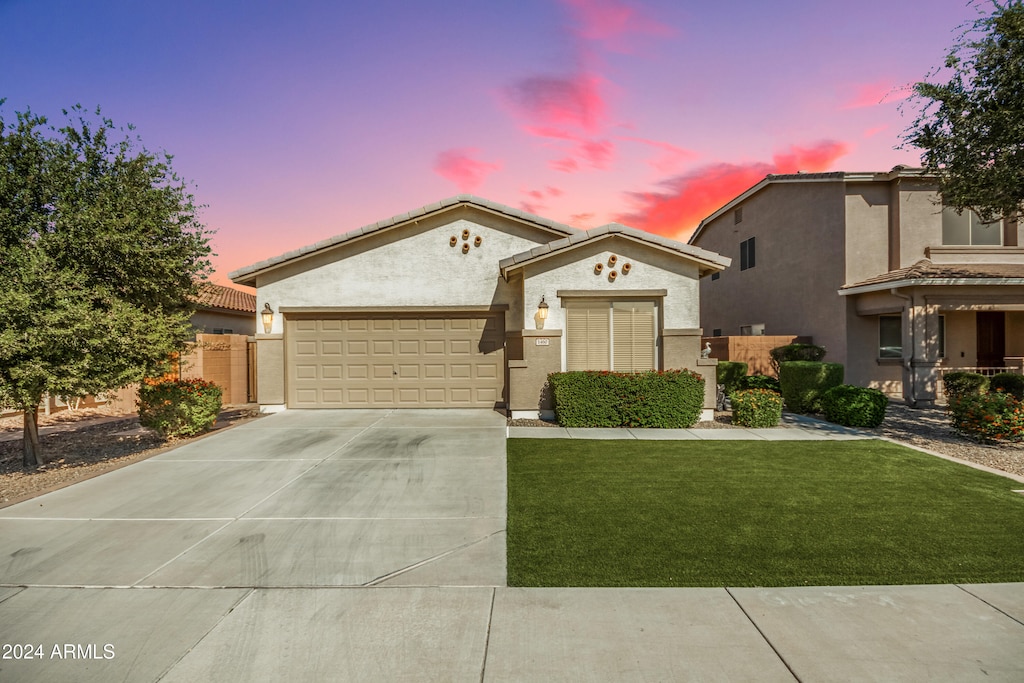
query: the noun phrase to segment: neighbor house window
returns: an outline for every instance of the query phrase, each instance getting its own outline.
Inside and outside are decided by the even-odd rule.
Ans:
[[[712,281],[717,280],[720,278],[721,273],[720,272],[716,272],[711,275],[711,279]]]
[[[755,267],[755,238],[752,237],[740,243],[740,270],[743,271]]]
[[[740,336],[763,336],[765,332],[765,324],[756,324],[754,325],[746,325],[740,326]]]
[[[566,367],[568,371],[587,370],[612,370],[620,372],[638,372],[656,369],[656,304],[651,301],[567,301],[565,305],[566,317]]]
[[[879,342],[878,359],[899,359],[903,358],[902,339],[902,315],[885,315],[879,317]]]
[[[1003,239],[1003,229],[1001,221],[990,223],[983,223],[976,213],[968,209],[958,215],[955,210],[949,207],[944,207],[942,213],[942,244],[951,246],[958,245],[991,246],[1001,246]]]
[[[722,336],[722,332],[721,328],[714,328],[713,327],[712,336],[717,337],[718,337]]]

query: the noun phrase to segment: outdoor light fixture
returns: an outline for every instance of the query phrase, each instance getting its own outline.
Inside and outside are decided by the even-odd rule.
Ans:
[[[274,313],[269,303],[265,303],[264,308],[261,313],[262,323],[266,334],[270,334],[272,329],[273,323]]]
[[[537,323],[537,329],[544,329],[544,321],[548,318],[549,306],[545,300],[545,298],[542,294],[542,299],[538,306],[537,315],[538,320]]]

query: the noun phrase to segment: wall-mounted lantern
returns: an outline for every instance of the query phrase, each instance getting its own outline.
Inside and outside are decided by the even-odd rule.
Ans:
[[[548,318],[549,306],[546,302],[543,294],[541,301],[538,305],[537,314],[537,329],[543,329],[545,320]]]
[[[264,307],[261,313],[261,318],[265,334],[270,334],[273,326],[274,313],[269,303],[265,303]]]

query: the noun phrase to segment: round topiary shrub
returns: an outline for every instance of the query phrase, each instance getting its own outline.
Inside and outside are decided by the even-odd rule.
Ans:
[[[883,422],[889,399],[884,393],[876,389],[866,388],[849,385],[840,385],[827,390],[821,397],[821,408],[826,420],[843,426],[872,428],[877,427]]]
[[[138,406],[141,425],[154,429],[161,437],[192,436],[206,430],[214,424],[222,404],[222,391],[219,386],[201,379],[187,380],[164,380],[143,382],[139,390]]]
[[[959,371],[947,373],[943,376],[943,384],[945,393],[948,400],[958,397],[968,395],[975,395],[983,393],[988,388],[988,378],[978,373]]]
[[[780,381],[782,393],[787,409],[797,413],[809,413],[820,412],[820,398],[828,390],[843,383],[844,369],[843,364],[805,361],[788,361],[780,364]]]
[[[759,374],[743,377],[739,383],[739,389],[766,389],[777,393],[781,393],[781,387],[780,382],[777,378],[764,375]]]
[[[999,373],[990,378],[988,388],[989,392],[1000,392],[1008,394],[1019,400],[1024,400],[1024,375],[1020,375],[1012,373]]]
[[[778,425],[782,414],[783,400],[780,394],[769,389],[756,388],[736,391],[732,394],[733,424],[745,427],[762,428],[774,427]]]

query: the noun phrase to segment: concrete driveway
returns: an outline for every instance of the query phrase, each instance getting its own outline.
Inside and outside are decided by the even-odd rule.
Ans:
[[[505,587],[505,429],[503,417],[487,411],[288,411],[221,432],[163,455],[0,511],[0,681],[290,681],[751,680],[1022,680],[1024,674],[1024,585],[736,589],[526,589]]]

